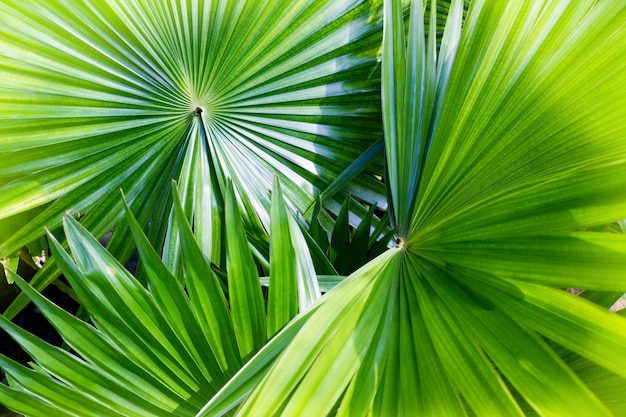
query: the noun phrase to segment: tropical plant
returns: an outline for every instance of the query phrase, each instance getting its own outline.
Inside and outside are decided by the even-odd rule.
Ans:
[[[43,234],[43,227],[56,230],[66,209],[80,213],[81,222],[100,239],[117,224],[123,212],[118,190],[122,189],[153,245],[164,250],[166,263],[173,272],[181,263],[171,255],[177,239],[169,188],[171,178],[178,182],[184,207],[210,260],[221,257],[221,226],[212,220],[223,207],[222,197],[227,179],[232,180],[248,231],[260,237],[269,224],[269,199],[274,175],[278,174],[291,206],[304,214],[319,194],[325,205],[321,218],[326,228],[332,227],[332,217],[326,212],[337,213],[348,192],[361,204],[385,206],[382,160],[377,157],[382,149],[378,60],[381,18],[375,1],[300,1],[295,5],[272,1],[260,8],[255,1],[138,2],[122,0],[96,5],[89,1],[71,3],[51,1],[35,5],[8,0],[0,5],[0,79],[2,124],[0,128],[0,221],[14,229],[17,222],[24,226],[0,239],[0,258],[10,256]],[[107,247],[118,259],[126,260],[134,250],[127,225],[117,225]],[[50,261],[32,283],[42,289],[58,276],[56,261]],[[26,304],[23,297],[6,312],[11,317]],[[353,204],[353,222],[367,211]]]
[[[19,189],[28,208],[50,204],[3,246],[9,253],[38,236],[40,226],[50,223],[53,254],[35,285],[51,281],[59,267],[89,312],[93,326],[57,308],[13,272],[8,272],[62,334],[72,351],[52,347],[2,318],[0,323],[36,360],[31,370],[2,357],[9,384],[0,388],[2,402],[23,413],[35,415],[382,415],[468,415],[617,416],[626,414],[626,320],[607,309],[626,289],[626,238],[615,225],[626,216],[626,59],[626,3],[607,0],[472,1],[466,18],[461,0],[440,7],[415,0],[405,9],[400,1],[300,1],[279,17],[279,2],[259,9],[250,1],[140,5],[119,1],[88,9],[55,6],[37,10],[6,3],[7,29],[0,29],[11,60],[1,68],[18,84],[10,98],[29,116],[0,125],[7,164],[8,196],[3,215],[18,215]],[[320,282],[313,267],[324,261],[323,229],[347,245],[344,220],[335,191],[351,192],[359,205],[350,219],[356,225],[379,205],[388,209],[397,243],[340,282],[318,301]],[[97,100],[132,96],[160,85],[153,107],[101,105],[87,111],[82,104],[97,77],[83,70],[66,107],[52,108],[44,98],[64,82],[60,57],[72,49],[60,37],[31,39],[44,20],[54,22],[88,45],[92,35],[107,43],[95,49],[111,66],[96,67],[115,78]],[[314,187],[305,196],[289,178],[297,165],[251,164],[268,155],[249,143],[250,137],[295,160],[315,164],[310,173],[331,172],[318,189],[326,206],[315,209]],[[159,113],[171,94],[168,86],[223,85],[236,80],[212,112],[189,101],[170,126],[169,112]],[[111,194],[121,185],[127,196],[126,218],[113,235],[133,235],[133,241],[108,245],[120,260],[137,245],[144,269],[135,278],[86,231],[99,235],[114,225],[125,203]],[[100,177],[93,139],[102,133],[103,152],[119,165],[144,155],[146,165],[163,154],[166,171],[142,170],[131,180]],[[363,146],[333,167],[340,152],[310,133],[342,132],[338,139],[352,138]],[[382,43],[380,94],[360,90],[358,80],[372,73],[378,44]],[[375,98],[381,100],[386,166],[381,178],[377,155]],[[48,197],[25,187],[30,179],[61,187]],[[178,193],[158,187],[166,173],[178,180]],[[57,217],[70,204],[82,204],[80,224],[69,214]],[[259,35],[266,18],[279,25],[267,41]],[[378,202],[378,178],[384,179],[389,206]],[[364,102],[334,97],[341,85]],[[84,154],[70,145],[81,138],[94,148]],[[29,108],[25,83],[39,80]],[[122,159],[121,151],[137,142],[137,154]],[[269,287],[265,298],[258,281],[267,272]],[[169,144],[177,158],[171,161],[160,147]],[[96,17],[91,27],[76,20],[83,15]],[[571,287],[586,289],[579,297],[563,290]],[[335,49],[347,32],[357,37]],[[241,65],[235,74],[218,64]],[[147,112],[139,123],[130,110]],[[377,37],[382,6],[383,40]],[[22,58],[32,43],[33,61]],[[323,68],[336,74],[314,78]],[[52,151],[65,152],[57,159],[46,156]],[[212,35],[224,36],[227,50]],[[371,91],[378,75],[365,82]],[[132,136],[108,134],[115,128]],[[160,58],[147,67],[145,57]],[[53,231],[63,221],[64,234]],[[117,48],[128,49],[127,61]],[[308,140],[309,152],[298,153]]]
[[[8,358],[0,357],[0,364],[13,381],[32,381],[35,385],[26,392],[1,386],[4,403],[22,413],[38,415],[194,415],[261,346],[300,311],[305,310],[321,296],[312,263],[306,252],[295,252],[294,247],[303,246],[304,239],[295,220],[289,216],[277,181],[271,211],[271,273],[266,315],[259,279],[243,227],[232,186],[225,195],[226,215],[224,219],[228,240],[227,279],[224,283],[205,257],[186,220],[178,195],[174,198],[176,219],[180,233],[180,253],[185,271],[181,280],[171,274],[143,233],[139,224],[126,205],[128,222],[146,271],[146,288],[130,274],[71,216],[64,217],[65,231],[76,265],[52,234],[50,240],[59,266],[88,311],[94,326],[73,316],[45,299],[15,273],[9,273],[58,330],[75,354],[47,344],[0,316],[1,324],[41,366],[42,373],[24,368]]]

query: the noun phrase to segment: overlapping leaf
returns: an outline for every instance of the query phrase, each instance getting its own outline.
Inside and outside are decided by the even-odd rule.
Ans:
[[[87,416],[92,415],[194,415],[266,341],[265,307],[258,276],[241,268],[247,261],[255,268],[245,236],[235,231],[242,226],[233,191],[230,187],[226,196],[231,214],[223,219],[226,226],[229,260],[227,292],[223,292],[220,280],[203,253],[186,220],[176,191],[174,201],[182,255],[183,277],[174,277],[154,250],[127,205],[127,220],[141,256],[146,278],[146,288],[126,270],[73,218],[65,216],[64,228],[75,262],[51,235],[51,241],[58,264],[88,311],[93,325],[80,320],[51,303],[13,272],[11,276],[54,326],[78,356],[43,341],[0,316],[0,326],[22,345],[45,372],[27,368],[0,354],[0,365],[12,383],[0,392],[0,401],[15,410],[29,415],[62,414]],[[299,255],[290,259],[295,263],[293,274],[274,276],[270,292],[276,294],[271,305],[280,310],[282,305],[296,306],[281,321],[271,320],[274,334],[299,312],[303,312],[320,293],[310,290],[316,287],[314,271],[295,271],[313,263],[301,249]],[[271,222],[283,237],[274,244],[275,256],[293,251],[297,236],[284,201],[278,191]],[[294,292],[279,292],[294,280]],[[290,340],[284,336],[275,339],[280,343]],[[276,315],[271,309],[268,318]]]
[[[626,369],[626,329],[624,317],[606,311],[607,298],[626,291],[626,236],[589,231],[626,217],[625,89],[626,3],[605,1],[474,1],[461,34],[462,2],[452,2],[441,47],[435,48],[433,32],[423,38],[424,14],[421,1],[412,4],[405,31],[401,1],[384,2],[385,19],[382,96],[388,183],[399,244],[348,277],[302,315],[295,317],[213,395],[197,414],[203,417],[235,412],[241,415],[450,415],[622,415]],[[183,406],[198,409],[194,378],[207,377],[211,361],[194,370],[181,356],[192,352],[172,351],[173,343],[185,343],[202,335],[214,354],[218,331],[248,342],[266,333],[255,324],[257,295],[243,287],[252,288],[248,253],[241,244],[221,246],[243,263],[237,275],[250,308],[232,306],[250,319],[243,331],[228,325],[217,327],[211,308],[226,309],[207,303],[207,298],[223,291],[208,262],[215,250],[195,250],[184,199],[182,207],[176,206],[176,223],[189,252],[184,271],[208,276],[214,291],[195,302],[190,298],[194,318],[209,317],[199,336],[180,332],[176,340],[164,337],[178,326],[153,326],[159,315],[138,314],[146,325],[128,338],[129,346],[153,346],[139,354],[133,350],[122,360],[156,367],[146,389],[167,408],[187,389],[194,394]],[[209,170],[208,178],[229,183],[223,166],[189,164],[189,172]],[[43,413],[57,404],[30,405],[32,397],[13,386],[28,412]],[[272,312],[273,316],[292,316],[293,290]],[[0,322],[35,353],[38,345],[4,320]],[[221,120],[217,115],[212,125],[203,119],[198,135],[216,133]],[[143,287],[132,281],[137,294],[129,305],[145,307]],[[562,291],[571,285],[593,289],[585,298]],[[284,222],[271,231],[279,241],[290,242]],[[6,361],[5,367],[26,381],[29,372]],[[207,140],[206,152],[212,154],[225,150],[217,140]],[[251,350],[239,347],[223,350],[244,360]],[[254,207],[253,193],[241,192],[242,206]],[[159,31],[176,49],[192,48]],[[112,340],[128,325],[122,322],[106,335]],[[235,236],[242,237],[232,212],[228,218]],[[76,247],[79,269],[91,265]],[[71,410],[84,409],[83,396],[68,405]],[[110,300],[112,305],[130,295],[121,291]],[[234,17],[234,10],[220,10],[226,22]],[[211,29],[230,37],[234,33],[222,26]],[[64,389],[51,380],[40,389]],[[170,364],[177,369],[176,375],[161,375]],[[275,290],[294,286],[291,280],[273,286]],[[244,72],[253,72],[258,63],[250,59]],[[286,261],[277,268],[293,272],[294,265]],[[104,316],[119,321],[117,309]],[[234,193],[228,192],[229,207],[234,208]],[[85,299],[96,302],[94,294],[82,292]],[[434,21],[432,2],[425,13]],[[274,217],[284,219],[284,212],[273,210]],[[68,227],[68,233],[80,235],[77,227]],[[192,180],[182,190],[194,190]],[[76,268],[65,262],[69,275]],[[167,19],[155,9],[154,18]],[[54,366],[67,362],[48,359]]]
[[[55,0],[37,5],[5,0],[0,7],[0,222],[16,223],[24,212],[40,211],[16,232],[0,238],[0,257],[6,257],[43,234],[44,225],[52,230],[60,226],[62,214],[70,208],[80,213],[83,223],[99,238],[120,220],[123,209],[118,192],[121,187],[153,244],[164,247],[167,264],[173,272],[181,262],[170,254],[177,239],[169,190],[170,179],[179,182],[184,207],[197,229],[205,251],[220,257],[219,231],[207,226],[222,202],[214,200],[230,177],[249,228],[261,231],[269,227],[270,192],[274,175],[279,175],[285,194],[295,209],[305,213],[317,193],[324,193],[326,207],[337,212],[346,190],[367,203],[385,205],[383,185],[372,175],[382,173],[381,163],[368,164],[379,154],[381,138],[378,56],[381,18],[377,1],[300,1],[289,3],[240,0],[167,2],[158,0],[96,2],[87,0],[70,3]],[[127,227],[120,227],[108,247],[119,259],[126,259],[132,251]],[[56,267],[33,282],[40,287],[55,278]],[[216,174],[210,183],[209,169]],[[327,227],[333,219],[324,217]]]
[[[622,52],[626,46],[626,5],[620,2],[510,2],[474,1],[459,39],[460,1],[452,5],[443,51],[436,62],[430,37],[423,35],[422,2],[413,2],[406,31],[400,1],[385,1],[385,33],[383,43],[383,102],[388,177],[394,220],[402,239],[400,246],[354,274],[328,294],[343,300],[322,303],[239,410],[240,415],[356,415],[621,415],[626,359],[626,322],[595,303],[562,290],[571,286],[602,290],[596,294],[615,294],[626,289],[625,235],[580,231],[623,219],[625,215],[626,117],[626,64]],[[214,405],[238,401],[227,389],[216,396],[199,415],[217,415]],[[352,307],[338,312],[345,301]]]

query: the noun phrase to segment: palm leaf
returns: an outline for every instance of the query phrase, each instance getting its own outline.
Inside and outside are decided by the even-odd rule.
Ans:
[[[47,343],[0,316],[0,327],[9,333],[39,364],[31,370],[0,354],[0,365],[13,383],[0,392],[0,401],[16,411],[32,415],[44,415],[48,408],[58,415],[115,415],[134,416],[174,414],[179,415],[194,415],[265,342],[265,306],[258,277],[251,272],[256,266],[249,251],[247,238],[243,231],[232,187],[226,194],[227,215],[225,220],[229,261],[227,273],[228,291],[223,293],[219,278],[212,268],[184,215],[177,191],[173,188],[175,214],[180,241],[178,257],[182,260],[183,277],[174,277],[151,245],[126,204],[127,220],[141,256],[146,278],[145,287],[127,271],[71,216],[64,217],[64,228],[75,262],[51,234],[50,238],[56,261],[88,311],[93,325],[81,320],[51,303],[11,270],[11,276],[63,337],[67,344],[78,356]],[[312,261],[302,253],[293,260],[294,294],[290,296],[295,308],[283,322],[272,321],[274,333],[278,331],[293,317],[311,304],[310,298],[321,296],[311,292],[311,270],[302,269]],[[298,242],[297,226],[281,197],[272,204],[281,215],[271,219],[278,227],[286,225],[286,238],[274,243],[273,248],[280,253],[294,252],[294,242]],[[293,325],[274,340],[283,345],[292,338],[297,325]],[[287,276],[273,279],[272,292],[281,290],[279,279],[287,281]],[[243,265],[246,261],[251,264],[247,272],[232,265]],[[250,308],[256,298],[260,311]],[[279,293],[280,304],[289,300]],[[258,321],[251,319],[254,312]]]
[[[332,290],[239,408],[239,415],[330,415],[620,415],[626,354],[626,321],[590,300],[567,293],[562,288],[581,286],[601,291],[622,291],[626,288],[624,235],[579,231],[624,219],[625,108],[626,104],[623,51],[626,46],[626,5],[613,2],[473,2],[459,39],[460,2],[452,3],[445,38],[451,48],[433,63],[432,42],[424,35],[421,2],[413,3],[406,31],[400,2],[386,0],[382,84],[388,181],[395,225],[399,226],[400,245],[353,274]],[[224,390],[211,400],[200,415],[215,415],[213,405],[241,400]],[[227,386],[241,384],[236,376]]]
[[[624,316],[607,312],[604,296],[626,291],[624,236],[585,231],[626,218],[623,200],[626,148],[623,141],[626,101],[622,51],[626,46],[626,4],[592,1],[473,2],[461,34],[461,1],[453,2],[441,46],[437,49],[433,30],[423,35],[422,26],[433,28],[435,6],[431,3],[428,26],[420,2],[411,6],[406,32],[399,1],[385,1],[382,99],[389,189],[393,221],[399,233],[398,245],[343,280],[322,299],[283,328],[226,383],[211,385],[210,361],[196,369],[184,356],[199,360],[189,343],[192,336],[176,330],[165,313],[168,302],[152,305],[147,290],[125,272],[73,219],[65,218],[68,239],[77,259],[76,267],[56,242],[57,259],[90,309],[108,344],[81,330],[101,348],[85,359],[97,366],[120,346],[124,331],[130,348],[108,372],[116,372],[121,382],[146,380],[145,389],[163,410],[204,415],[385,415],[620,415],[623,411],[626,340]],[[36,380],[42,398],[60,390],[82,361],[54,350],[2,319],[0,323],[57,377]],[[213,284],[212,296],[222,296],[209,262],[212,251],[202,252],[191,233],[189,208],[183,196],[182,205],[175,202],[176,229],[194,260],[181,257],[183,271],[202,268]],[[30,371],[4,360],[13,386],[2,391],[21,397],[25,412],[42,413],[60,405],[57,399],[38,406],[16,381],[27,380]],[[231,209],[226,227],[241,239],[234,199],[247,208],[255,206],[254,194],[225,192]],[[17,283],[58,323],[81,322],[69,316],[58,320],[47,303],[16,276]],[[77,397],[68,403],[69,410],[86,409],[85,400],[99,411],[98,397]],[[251,266],[246,245],[229,244],[226,250]],[[581,285],[594,289],[588,299],[567,293],[562,288]],[[255,298],[249,273],[237,274],[250,300]],[[227,190],[228,179],[216,169],[207,176]],[[239,11],[215,8],[227,22]],[[287,243],[287,228],[274,223],[280,239]],[[225,25],[210,28],[211,33],[232,35]],[[236,371],[220,369],[216,374],[222,382]],[[96,297],[106,285],[111,299]],[[132,372],[137,367],[155,372],[149,375]],[[215,339],[208,330],[201,335],[208,343]],[[136,317],[119,313],[141,308]],[[206,150],[223,150],[212,140]],[[253,352],[228,349],[241,357]],[[211,56],[226,55],[219,47]],[[175,375],[162,375],[171,366]],[[251,72],[257,63],[247,60]],[[185,392],[189,401],[179,402]]]
[[[312,260],[306,251],[296,252],[295,248],[307,246],[295,220],[289,213],[284,203],[282,192],[278,179],[276,177],[272,193],[271,223],[270,244],[270,273],[267,306],[268,337],[272,337],[292,319],[296,316],[299,309],[304,311],[320,297],[320,290]]]
[[[220,227],[207,227],[223,206],[218,194],[225,194],[226,179],[231,178],[247,227],[260,233],[269,227],[270,192],[274,175],[278,175],[290,204],[303,214],[321,192],[327,209],[336,213],[347,192],[370,204],[385,205],[384,186],[372,175],[383,173],[379,153],[382,136],[379,111],[378,54],[381,22],[375,1],[299,1],[291,5],[273,2],[262,5],[246,0],[137,3],[121,0],[100,5],[84,0],[70,5],[56,0],[36,7],[9,0],[0,5],[0,167],[0,222],[15,223],[24,212],[42,211],[8,236],[0,236],[0,257],[7,257],[43,234],[43,227],[60,228],[62,214],[70,208],[80,213],[83,223],[99,238],[119,222],[124,210],[117,191],[122,188],[153,244],[164,251],[169,269],[179,273],[180,259],[172,258],[177,236],[168,184],[174,178],[180,186],[183,207],[194,224],[204,250],[215,261],[221,256]],[[123,261],[133,252],[127,227],[120,227],[108,248]],[[32,282],[41,289],[58,275],[58,269],[52,267]],[[7,312],[13,316],[26,301],[22,299]],[[366,211],[355,205],[354,223]],[[322,219],[330,228],[331,216]]]

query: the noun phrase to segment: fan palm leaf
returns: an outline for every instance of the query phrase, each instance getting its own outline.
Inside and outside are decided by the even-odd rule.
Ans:
[[[626,358],[626,328],[623,317],[608,312],[605,305],[563,291],[566,287],[589,288],[605,294],[626,289],[626,236],[580,230],[617,221],[625,216],[626,164],[624,50],[626,46],[626,5],[619,2],[472,2],[464,29],[460,31],[461,2],[453,3],[437,60],[431,32],[424,37],[422,2],[412,2],[407,31],[400,1],[385,1],[382,89],[388,180],[394,221],[399,231],[398,246],[368,264],[330,292],[238,409],[239,415],[585,415],[622,415]],[[217,415],[242,398],[243,380],[260,372],[254,365],[262,360],[262,351],[198,415]],[[608,382],[598,384],[598,374]]]
[[[117,224],[124,210],[117,191],[122,188],[152,243],[164,249],[166,265],[174,272],[181,262],[173,254],[177,235],[168,183],[173,178],[178,182],[186,215],[196,227],[205,252],[217,262],[221,255],[219,232],[209,225],[222,207],[225,184],[231,180],[248,229],[261,233],[269,228],[270,193],[274,175],[278,175],[292,207],[305,214],[317,194],[323,193],[326,208],[336,213],[348,192],[364,203],[384,206],[384,187],[373,175],[382,173],[382,161],[370,164],[382,150],[378,56],[381,20],[376,1],[300,1],[290,4],[270,1],[261,7],[254,1],[135,2],[122,0],[102,3],[53,1],[32,6],[11,0],[0,4],[0,187],[0,221],[9,224],[23,223],[20,229],[0,238],[0,257],[9,256],[44,233],[42,227],[60,228],[62,214],[70,208],[80,213],[81,221],[99,238]],[[108,247],[122,261],[133,253],[128,227],[117,227]],[[41,289],[59,273],[53,262],[32,283]],[[353,222],[367,210],[354,204]],[[333,218],[325,214],[325,227],[330,227]]]
[[[452,1],[439,47],[435,41],[435,2],[413,2],[405,20],[401,1],[385,0],[382,65],[382,102],[386,156],[386,184],[398,243],[339,283],[320,300],[293,318],[296,302],[311,301],[305,288],[316,288],[313,271],[298,274],[298,265],[313,265],[298,229],[286,206],[270,208],[273,255],[296,256],[295,265],[280,258],[270,259],[270,291],[284,291],[285,297],[270,295],[269,329],[259,320],[259,294],[248,245],[237,242],[217,243],[226,238],[243,239],[235,207],[255,208],[254,198],[239,190],[212,157],[199,164],[181,154],[182,172],[199,172],[212,190],[206,208],[220,214],[221,198],[230,213],[204,216],[209,232],[205,238],[193,237],[190,224],[197,220],[186,195],[197,183],[180,176],[181,205],[175,196],[172,222],[169,209],[162,211],[172,250],[162,261],[139,230],[140,224],[129,219],[146,265],[147,289],[127,273],[75,220],[65,216],[65,230],[76,264],[54,240],[57,260],[94,317],[95,328],[57,309],[15,276],[17,281],[82,357],[52,348],[1,318],[0,323],[39,361],[33,371],[2,358],[11,385],[2,388],[3,400],[17,410],[38,415],[57,409],[72,416],[88,410],[126,415],[172,412],[202,416],[225,415],[468,415],[623,416],[626,375],[626,329],[623,315],[608,312],[609,299],[626,291],[626,239],[623,234],[592,231],[626,218],[625,80],[626,4],[608,1],[473,1],[464,24],[462,1]],[[191,137],[213,154],[218,142],[201,139],[212,127],[195,114]],[[217,253],[229,270],[226,286],[209,261]],[[176,277],[175,258],[180,256],[188,298]],[[104,392],[100,382],[113,374],[114,392]],[[84,391],[62,404],[62,398],[84,383]],[[589,289],[579,297],[563,290],[570,287]],[[113,405],[104,401],[114,395],[124,398]],[[280,202],[281,190],[275,187],[271,198]],[[229,310],[223,295],[234,296]],[[228,235],[216,231],[221,220]],[[254,219],[246,221],[250,230],[256,230]],[[154,8],[153,18],[166,19]]]

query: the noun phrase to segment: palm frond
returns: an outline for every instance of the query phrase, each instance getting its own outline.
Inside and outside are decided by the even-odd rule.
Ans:
[[[256,266],[249,251],[246,235],[242,233],[240,216],[232,188],[225,195],[228,214],[225,219],[228,252],[227,289],[223,292],[219,277],[213,271],[186,219],[175,188],[174,206],[180,239],[179,250],[182,254],[183,277],[174,277],[151,245],[126,204],[127,220],[141,256],[146,278],[145,286],[122,267],[83,226],[70,216],[64,217],[64,228],[74,261],[56,239],[49,235],[57,262],[89,313],[92,325],[59,308],[41,295],[14,272],[8,271],[21,289],[39,308],[62,336],[72,352],[51,345],[17,326],[2,316],[0,324],[32,357],[38,365],[31,370],[0,354],[0,365],[13,383],[0,394],[0,401],[18,412],[41,415],[47,407],[55,413],[74,415],[194,415],[267,340],[265,305],[258,276],[254,276]],[[274,277],[270,293],[275,294],[270,305],[291,304],[295,308],[281,321],[271,320],[272,336],[297,314],[308,308],[311,297],[319,298],[321,293],[313,294],[307,280],[315,280],[315,276],[296,275],[295,270],[311,262],[299,246],[299,263],[292,256],[294,275]],[[273,205],[282,215],[272,215],[272,224],[280,229],[297,227],[282,198],[277,197]],[[294,239],[286,232],[287,239],[272,243],[277,253],[294,252]],[[294,291],[286,294],[280,281],[294,278]],[[16,403],[12,398],[21,398],[21,404]],[[268,320],[276,315],[270,310]],[[284,334],[278,341],[286,342]],[[27,388],[33,382],[37,388]]]
[[[173,272],[181,262],[170,255],[177,239],[169,185],[172,178],[179,184],[183,206],[197,230],[205,251],[220,257],[219,230],[206,227],[222,208],[219,193],[224,194],[227,180],[232,182],[247,228],[261,234],[269,228],[270,192],[274,175],[278,175],[292,207],[304,214],[322,192],[326,208],[336,213],[348,192],[370,204],[385,205],[384,187],[374,174],[382,174],[382,160],[377,156],[382,138],[378,62],[381,20],[377,1],[307,1],[259,4],[248,0],[194,1],[177,4],[160,1],[136,2],[119,0],[104,4],[82,1],[70,4],[54,1],[35,6],[9,0],[0,5],[0,154],[0,222],[15,223],[21,214],[39,210],[33,218],[24,219],[20,229],[0,238],[0,257],[9,256],[44,233],[42,228],[59,229],[63,213],[70,208],[80,213],[82,223],[99,238],[119,222],[124,210],[117,190],[122,189],[154,246],[163,247],[168,265]],[[127,227],[119,227],[108,247],[121,261],[129,257],[133,250]],[[53,264],[32,283],[41,289],[59,274]],[[353,222],[367,211],[356,205]],[[25,302],[24,298],[8,312],[13,316]],[[328,215],[323,220],[329,228],[333,219]]]
[[[54,349],[0,317],[0,326],[21,342],[37,362],[31,371],[0,356],[11,383],[0,392],[14,409],[37,415],[58,408],[67,413],[154,414],[165,412],[187,415],[451,415],[622,415],[626,384],[626,314],[608,312],[609,299],[626,292],[626,235],[596,229],[626,219],[625,75],[626,3],[594,1],[473,1],[464,24],[462,1],[450,2],[443,34],[436,2],[412,2],[405,20],[402,1],[385,0],[381,88],[390,215],[399,237],[396,245],[342,280],[328,263],[326,277],[316,277],[311,266],[327,250],[336,262],[340,248],[352,243],[346,226],[325,242],[320,206],[298,203],[298,191],[273,185],[272,163],[253,173],[240,160],[253,165],[253,143],[240,139],[243,131],[273,137],[267,130],[290,135],[305,145],[311,119],[276,116],[299,98],[315,102],[319,84],[304,82],[307,72],[276,73],[280,67],[300,62],[311,70],[327,61],[316,53],[326,42],[287,48],[281,42],[295,36],[295,30],[281,26],[281,19],[298,24],[303,34],[313,34],[320,19],[337,18],[319,31],[336,43],[346,32],[340,28],[363,28],[355,44],[374,50],[376,14],[366,3],[308,2],[310,14],[287,8],[279,19],[271,14],[285,8],[277,3],[260,10],[245,2],[214,2],[202,10],[220,16],[205,28],[186,23],[197,9],[167,9],[124,3],[108,3],[125,24],[132,13],[138,26],[128,25],[128,40],[141,39],[136,49],[144,55],[181,59],[179,66],[151,72],[136,55],[136,70],[169,80],[167,85],[207,83],[217,91],[231,79],[239,82],[209,108],[187,107],[188,143],[202,146],[178,148],[171,172],[179,172],[180,196],[161,204],[160,228],[146,227],[148,234],[172,245],[164,263],[141,231],[142,222],[129,217],[128,226],[144,258],[146,285],[129,275],[76,220],[65,216],[65,233],[76,263],[56,240],[52,240],[57,262],[91,313],[95,328],[55,307],[19,278],[14,277],[80,356]],[[273,43],[237,43],[232,51],[245,51],[240,74],[212,66],[220,77],[212,78],[193,58],[200,49],[201,63],[230,62],[235,57],[214,38],[252,40],[270,20],[278,23],[268,31]],[[269,262],[256,264],[241,223],[259,239],[270,230]],[[269,272],[270,326],[260,320],[259,272]],[[276,103],[274,115],[238,112],[228,125],[226,114],[238,102],[247,110]],[[347,208],[325,200],[340,226],[349,224]],[[361,170],[346,160],[347,174],[327,179],[330,189]],[[302,221],[292,216],[292,210],[313,214],[309,233],[301,233]],[[212,187],[198,218],[197,183]],[[117,77],[125,95],[136,97],[143,87]],[[343,144],[351,135],[338,125],[315,124],[323,131],[340,131]],[[254,16],[242,33],[232,23],[242,16]],[[85,383],[85,390],[63,404],[62,395]],[[208,227],[204,238],[191,232],[197,221]],[[143,195],[134,205],[148,208],[155,195]],[[317,302],[318,288],[341,281]],[[315,142],[316,153],[343,160],[338,154],[324,154],[323,142]],[[375,137],[351,159],[375,149]],[[563,290],[572,286],[589,290],[579,297]],[[100,383],[108,376],[115,382],[105,392]],[[103,401],[114,394],[123,399],[112,405]],[[329,75],[328,91],[341,87]],[[199,163],[184,152],[202,152]],[[280,120],[272,129],[265,124],[268,118]],[[172,34],[165,29],[173,22],[179,30]],[[184,43],[180,32],[198,41]],[[295,262],[275,258],[292,254]],[[332,167],[320,164],[317,173]],[[365,241],[365,225],[358,238]]]
[[[581,231],[625,218],[624,189],[626,82],[622,52],[626,46],[626,5],[613,2],[473,2],[454,55],[460,4],[452,5],[448,28],[452,54],[429,55],[429,34],[424,37],[422,1],[413,3],[405,32],[400,1],[388,0],[385,4],[382,95],[388,177],[394,219],[403,242],[364,267],[332,289],[238,410],[239,415],[432,415],[619,415],[623,408],[617,399],[624,395],[626,336],[624,317],[610,313],[606,306],[562,290],[569,287],[589,288],[613,296],[626,288],[624,235]],[[238,375],[198,415],[217,415],[215,409],[239,402],[227,387],[241,385]],[[240,377],[255,374],[244,366]],[[444,71],[446,60],[454,65]]]

